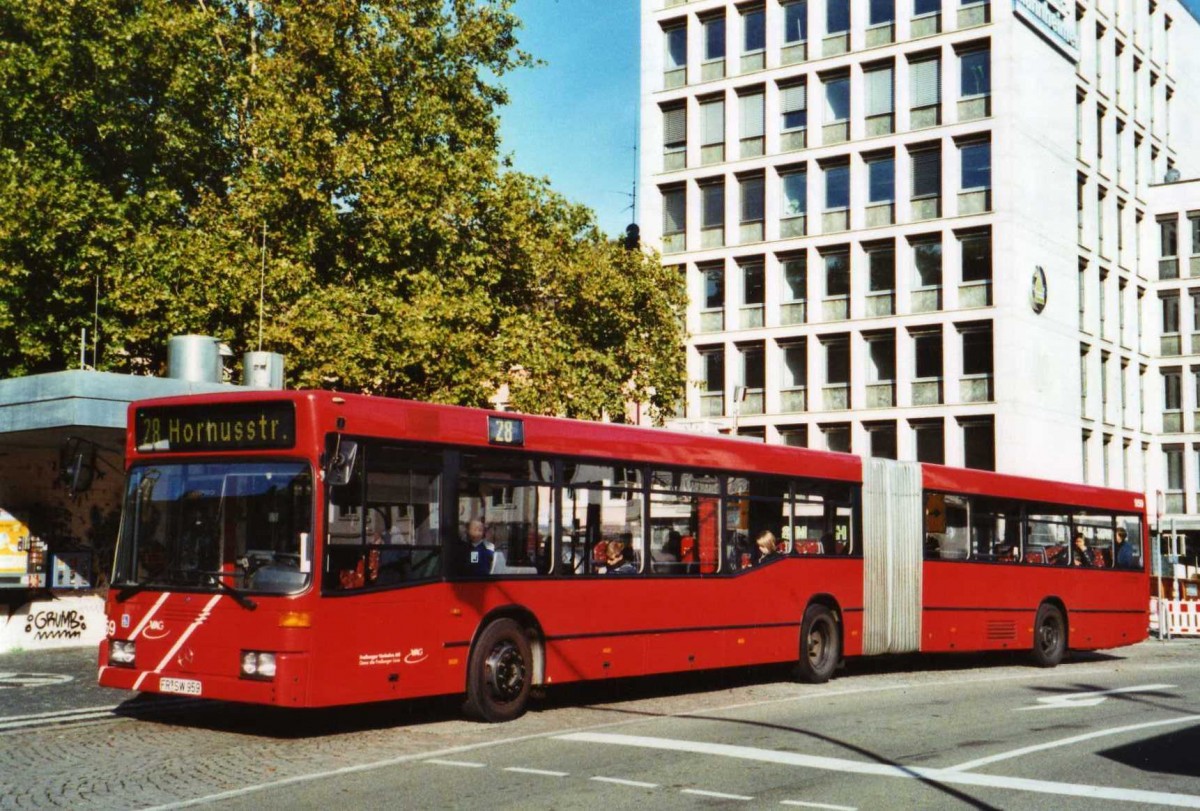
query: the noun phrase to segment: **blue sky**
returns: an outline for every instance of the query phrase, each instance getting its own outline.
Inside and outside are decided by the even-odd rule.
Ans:
[[[639,0],[517,0],[513,9],[525,24],[520,34],[521,47],[547,64],[504,77],[512,101],[501,112],[503,149],[513,157],[516,168],[529,174],[548,177],[556,191],[593,209],[602,228],[613,236],[623,233],[625,225],[633,221],[629,194],[635,173],[633,148],[636,138],[639,85]],[[1194,16],[1200,17],[1200,0],[1184,0]]]
[[[635,174],[634,153],[639,96],[639,0],[517,0],[513,10],[525,23],[519,35],[522,48],[547,64],[510,74],[502,79],[510,92],[510,105],[501,110],[503,150],[513,156],[515,168],[529,174],[548,177],[556,191],[593,209],[602,228],[611,235],[620,235],[632,220],[630,193]]]

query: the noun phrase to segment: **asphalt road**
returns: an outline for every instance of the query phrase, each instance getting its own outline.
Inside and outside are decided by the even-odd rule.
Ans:
[[[325,711],[289,712],[187,699],[130,698],[95,686],[90,651],[0,656],[0,808],[178,808],[196,805],[218,809],[309,808],[604,808],[789,807],[837,809],[1038,808],[1068,809],[1200,807],[1200,641],[1150,642],[1119,651],[1082,655],[1053,670],[1039,670],[1009,656],[897,657],[852,662],[828,685],[794,684],[780,668],[638,680],[554,689],[529,715],[506,725],[484,725],[462,720],[454,700],[411,702]]]

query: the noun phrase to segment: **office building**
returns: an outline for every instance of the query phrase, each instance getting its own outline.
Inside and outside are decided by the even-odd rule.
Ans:
[[[711,426],[762,440],[1145,490],[1180,517],[1200,507],[1200,277],[1200,189],[1200,153],[1200,25],[1177,0],[1091,0],[1074,4],[1029,0],[951,3],[947,0],[642,0],[642,236],[687,279],[689,391],[679,423]]]

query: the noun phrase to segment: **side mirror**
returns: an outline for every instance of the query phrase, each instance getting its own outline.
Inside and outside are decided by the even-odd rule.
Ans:
[[[358,450],[358,443],[353,441],[344,441],[339,437],[326,465],[325,472],[326,483],[333,486],[343,486],[349,483],[352,477]]]
[[[96,472],[96,445],[88,440],[76,437],[67,437],[60,450],[59,478],[71,494],[86,492],[92,485]]]

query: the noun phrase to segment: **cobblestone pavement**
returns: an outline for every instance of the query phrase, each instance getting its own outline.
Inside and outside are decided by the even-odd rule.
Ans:
[[[316,711],[279,710],[188,699],[131,696],[95,686],[91,651],[0,655],[0,674],[69,674],[67,682],[6,686],[0,676],[0,773],[4,780],[0,809],[113,809],[146,808],[182,802],[250,786],[379,764],[474,746],[604,724],[644,710],[667,714],[695,712],[718,706],[783,698],[809,688],[786,680],[786,670],[769,669],[558,688],[536,710],[510,724],[483,725],[461,719],[457,698]],[[989,676],[1028,679],[1034,671],[1011,657],[907,657],[854,661],[835,682],[861,684],[900,680],[918,683],[951,672],[979,668]],[[1200,641],[1148,642],[1118,652],[1080,656],[1054,673],[1076,666],[1178,668],[1183,661],[1200,662]],[[82,708],[100,709],[98,718],[78,721],[72,711]]]

